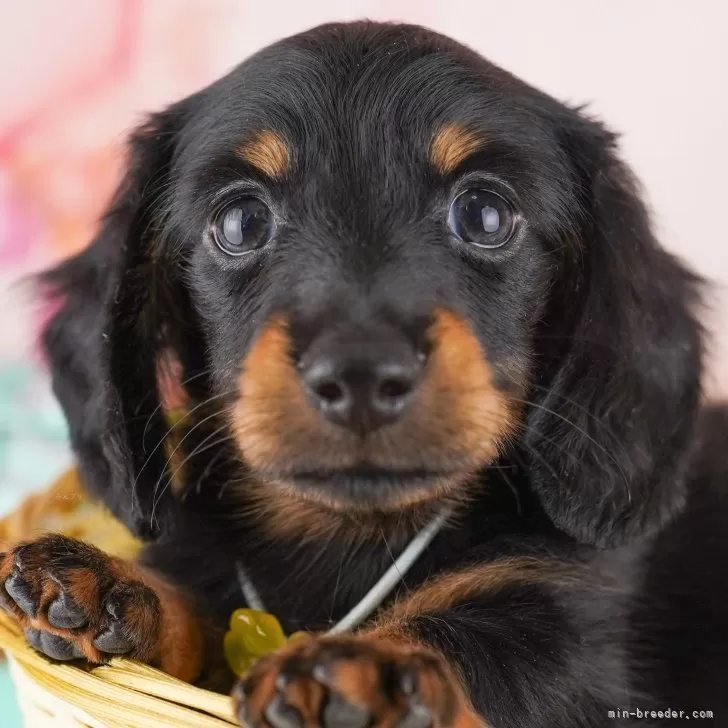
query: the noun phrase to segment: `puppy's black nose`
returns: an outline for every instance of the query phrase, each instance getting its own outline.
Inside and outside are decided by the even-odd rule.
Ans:
[[[378,340],[362,334],[354,340],[332,334],[316,343],[302,360],[300,366],[302,380],[311,404],[333,423],[365,435],[400,418],[412,399],[423,369],[423,357],[418,355],[410,343],[403,340]]]

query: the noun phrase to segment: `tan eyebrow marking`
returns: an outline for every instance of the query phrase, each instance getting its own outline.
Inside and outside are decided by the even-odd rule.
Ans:
[[[273,130],[263,130],[256,135],[253,140],[245,144],[237,150],[237,154],[248,163],[254,166],[271,178],[277,178],[281,176],[288,170],[290,161],[290,154],[288,146],[282,136]]]
[[[488,141],[483,133],[475,131],[455,122],[450,122],[443,125],[434,136],[430,148],[430,159],[432,163],[441,174],[448,174],[457,168],[467,157],[483,148]]]

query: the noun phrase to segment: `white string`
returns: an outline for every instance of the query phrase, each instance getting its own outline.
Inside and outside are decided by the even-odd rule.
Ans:
[[[442,528],[452,510],[445,508],[426,525],[412,540],[400,555],[377,582],[349,612],[326,633],[332,635],[348,631],[359,625],[379,607],[430,544]],[[240,561],[236,565],[239,585],[249,607],[261,611],[267,611],[259,594]]]
[[[237,575],[241,590],[248,606],[252,609],[265,612],[266,608],[259,594],[252,581],[245,570],[241,562],[237,561],[236,564]]]
[[[414,538],[406,548],[384,574],[351,611],[329,630],[327,634],[338,634],[352,629],[360,624],[376,610],[426,549],[443,526],[450,513],[450,509],[444,509],[427,524]]]

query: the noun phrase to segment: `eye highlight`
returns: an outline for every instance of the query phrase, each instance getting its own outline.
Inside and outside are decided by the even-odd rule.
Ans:
[[[212,223],[212,234],[216,244],[225,253],[232,256],[240,256],[258,249],[267,244],[273,236],[274,228],[274,221],[270,208],[261,200],[252,196],[237,199],[227,204],[216,213]]]
[[[474,188],[463,191],[453,201],[448,212],[448,227],[459,240],[484,248],[494,249],[502,247],[512,239],[517,229],[518,216],[514,208],[504,197],[490,190]]]

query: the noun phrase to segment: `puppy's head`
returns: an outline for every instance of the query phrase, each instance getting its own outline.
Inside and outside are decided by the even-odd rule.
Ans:
[[[181,363],[195,421],[208,438],[187,449],[188,467],[202,463],[195,487],[203,488],[220,453],[270,498],[303,500],[329,511],[394,511],[465,495],[478,481],[473,477],[499,456],[522,458],[547,511],[558,525],[587,543],[612,543],[660,524],[680,499],[680,463],[698,398],[700,339],[690,310],[695,282],[655,243],[629,174],[613,154],[613,138],[600,125],[546,97],[454,42],[418,27],[362,24],[324,26],[269,47],[205,90],[153,118],[133,139],[130,168],[96,242],[87,252],[51,276],[66,292],[66,304],[46,335],[59,394],[70,417],[76,448],[91,480],[115,480],[121,514],[138,528],[162,499],[170,469],[161,443],[166,427],[155,398],[157,361],[170,349]]]

